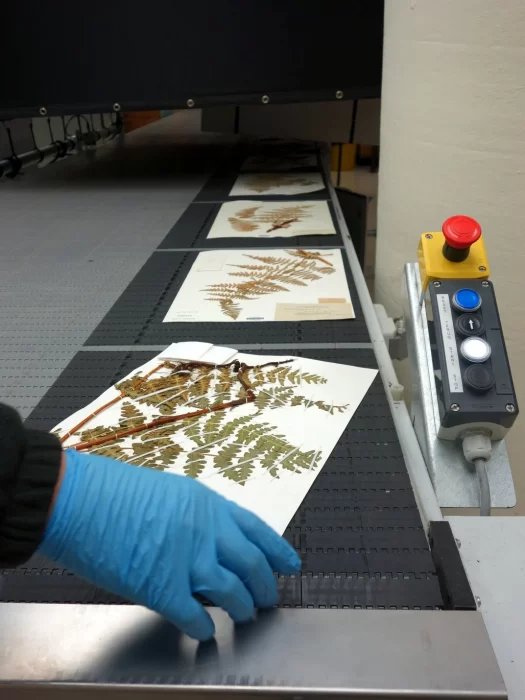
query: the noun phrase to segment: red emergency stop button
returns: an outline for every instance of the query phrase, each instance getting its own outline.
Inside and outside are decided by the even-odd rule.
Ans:
[[[444,256],[451,262],[460,262],[466,259],[469,254],[470,246],[476,242],[481,236],[481,228],[478,222],[474,219],[470,217],[462,215],[457,215],[449,218],[443,223],[442,229],[445,239],[445,243],[443,249]]]

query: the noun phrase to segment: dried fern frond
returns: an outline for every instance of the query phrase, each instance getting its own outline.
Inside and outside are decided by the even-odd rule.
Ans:
[[[144,414],[133,404],[129,402],[123,402],[121,409],[121,418],[122,416],[121,424],[125,424],[130,426],[142,424],[146,418]]]
[[[288,286],[306,287],[309,283],[318,281],[323,274],[330,274],[334,272],[332,264],[315,251],[299,250],[286,250],[289,257],[285,258],[273,256],[244,254],[247,258],[258,261],[259,265],[248,264],[232,265],[237,270],[227,273],[232,277],[247,278],[242,282],[229,282],[211,284],[203,290],[207,292],[206,300],[218,302],[223,314],[235,321],[240,314],[241,308],[238,302],[254,300],[261,296],[278,292],[289,291]],[[318,267],[318,261],[323,264]]]
[[[274,222],[290,219],[300,219],[312,216],[306,211],[312,207],[312,205],[277,206],[277,204],[275,209],[257,214],[257,221],[264,223],[276,223]]]
[[[288,291],[285,286],[280,285],[273,281],[261,279],[262,280],[252,280],[248,282],[239,283],[239,292],[246,294],[258,296],[274,293],[280,291]],[[280,281],[280,277],[276,276],[276,279]]]
[[[240,306],[231,299],[221,299],[219,302],[222,312],[227,316],[235,320],[237,319],[240,314],[241,310]]]
[[[319,260],[329,266],[333,267],[333,264],[325,258],[330,256],[332,254],[327,254],[324,258],[321,253],[314,251],[309,251],[302,249],[296,249],[294,250],[287,250],[288,253],[293,256],[309,259]]]
[[[102,456],[121,461],[125,461],[129,458],[125,451],[124,451],[119,443],[111,443],[113,444],[98,447],[90,450],[90,454],[93,454],[98,456]]]
[[[240,301],[241,300],[248,301],[252,301],[257,299],[257,298],[244,293],[240,290],[239,290],[235,292],[229,292],[212,294],[206,297],[205,296],[205,300],[213,301],[217,301],[219,302],[223,299],[228,299]]]
[[[83,430],[78,433],[81,442],[86,442],[104,437],[108,435],[111,435],[115,428],[111,427],[98,426],[93,428]]]
[[[228,266],[240,269],[242,269],[256,271],[272,270],[274,266],[268,265],[231,265],[231,264]]]
[[[268,173],[261,173],[250,177],[249,176],[246,186],[246,188],[258,193],[262,193],[285,186],[300,186],[304,187],[317,184],[312,180],[310,180],[306,177],[297,177],[293,178],[287,177],[280,177],[279,175]]]
[[[279,265],[284,264],[289,262],[289,258],[279,258],[272,256],[267,256],[246,254],[245,257],[252,259],[257,260],[266,264],[275,265]]]
[[[217,290],[225,290],[229,289],[232,290],[236,290],[237,286],[237,283],[214,283],[209,285],[208,284],[204,291]]]
[[[233,229],[240,232],[247,233],[258,229],[260,225],[246,221],[245,221],[235,217],[229,217],[228,221]]]
[[[260,208],[260,206],[254,206],[256,207],[251,207],[245,208],[237,212],[236,212],[235,216],[241,219],[248,219],[253,218],[255,214]]]

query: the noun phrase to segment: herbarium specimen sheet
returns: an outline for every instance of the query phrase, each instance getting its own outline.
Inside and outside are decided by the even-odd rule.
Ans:
[[[228,196],[235,196],[248,197],[252,196],[299,195],[317,191],[326,188],[322,175],[318,172],[308,173],[294,172],[296,173],[272,173],[240,174]]]
[[[308,201],[268,202],[252,200],[239,200],[222,204],[207,237],[212,238],[222,238],[227,237],[238,238],[255,237],[259,238],[288,237],[315,235],[335,235],[336,232],[327,201]]]
[[[64,446],[88,453],[112,457],[143,468],[156,469],[197,479],[232,500],[256,513],[281,534],[298,508],[374,379],[377,371],[302,358],[244,354],[229,349],[231,358],[224,364],[208,364],[201,359],[200,353],[186,354],[179,360],[176,344],[133,372],[90,404],[62,422],[54,429]]]
[[[341,253],[339,249],[306,250],[298,249],[230,250],[207,251],[199,253],[181,288],[164,318],[164,322],[293,321],[355,318]]]

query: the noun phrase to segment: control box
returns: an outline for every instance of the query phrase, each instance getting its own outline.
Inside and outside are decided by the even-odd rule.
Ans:
[[[431,304],[435,338],[435,351],[433,355],[434,377],[436,384],[440,416],[439,438],[454,440],[470,429],[485,428],[490,434],[492,440],[501,440],[513,424],[518,414],[518,407],[496,301],[493,284],[487,280],[463,279],[443,279],[431,282],[428,288]]]

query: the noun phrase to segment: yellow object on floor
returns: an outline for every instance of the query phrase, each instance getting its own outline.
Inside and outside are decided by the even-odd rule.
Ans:
[[[153,111],[149,111],[129,112],[124,114],[124,129],[126,133],[151,123],[160,119],[161,117],[161,113],[158,109]]]
[[[354,169],[356,164],[356,160],[357,144],[334,144],[331,151],[332,155],[331,170],[334,171],[350,171]]]

